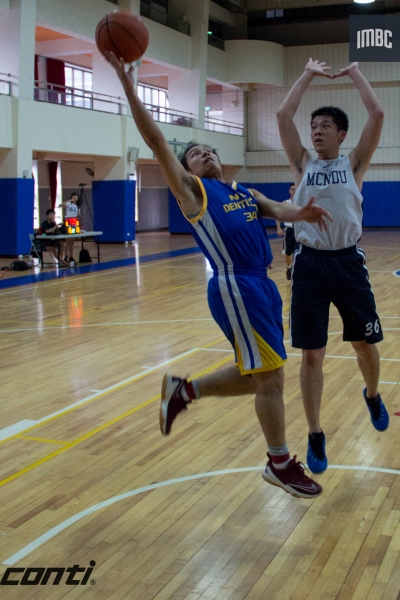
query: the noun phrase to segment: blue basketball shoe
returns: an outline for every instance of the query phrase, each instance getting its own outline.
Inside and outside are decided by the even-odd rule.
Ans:
[[[389,424],[389,415],[379,393],[374,399],[367,398],[366,394],[367,388],[364,388],[363,393],[364,398],[370,413],[371,422],[375,428],[379,431],[384,431],[388,428]]]
[[[308,439],[307,464],[310,471],[315,474],[319,474],[324,472],[327,468],[328,462],[325,451],[325,436],[323,431],[320,432],[309,434]]]

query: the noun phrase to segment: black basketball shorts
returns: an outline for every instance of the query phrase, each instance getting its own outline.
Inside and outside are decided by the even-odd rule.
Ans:
[[[294,253],[292,271],[292,289],[290,315],[291,338],[293,347],[304,349],[318,349],[326,346],[328,338],[329,308],[332,302],[339,312],[343,322],[343,341],[365,341],[371,344],[377,343],[383,339],[381,326],[365,263],[365,253],[356,246],[340,250],[328,251],[312,249],[301,245]]]
[[[284,242],[284,251],[285,255],[290,256],[293,254],[298,245],[296,242],[294,232],[294,228],[292,227],[288,227],[288,225],[285,229]]]

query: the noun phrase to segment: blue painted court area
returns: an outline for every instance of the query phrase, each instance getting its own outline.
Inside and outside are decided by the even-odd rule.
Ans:
[[[136,265],[136,258],[127,258],[101,263],[93,263],[81,266],[70,268],[66,268],[33,274],[33,273],[12,278],[0,280],[0,289],[9,288],[24,285],[29,285],[45,281],[49,281],[71,277],[77,275],[89,273],[93,273],[116,268]],[[139,263],[144,263],[186,255],[200,253],[200,249],[197,247],[158,253],[140,257]]]

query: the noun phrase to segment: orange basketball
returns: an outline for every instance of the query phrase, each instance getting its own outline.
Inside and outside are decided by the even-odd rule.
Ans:
[[[131,63],[139,59],[145,52],[148,46],[149,40],[148,30],[140,17],[127,10],[116,10],[107,15],[98,23],[95,34],[95,38],[97,46],[101,53],[112,51],[118,59],[122,58],[125,63]]]

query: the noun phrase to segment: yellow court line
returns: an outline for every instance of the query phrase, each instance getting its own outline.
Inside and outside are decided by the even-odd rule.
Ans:
[[[39,427],[57,419],[71,412],[89,404],[108,394],[118,390],[134,382],[130,380],[116,385],[110,389],[99,393],[93,398],[88,399],[86,402],[83,402],[77,406],[72,407],[62,412],[62,413],[49,418],[26,429],[24,432],[28,432]],[[206,345],[201,348],[195,349],[192,354],[199,352],[203,349],[211,346],[221,341],[226,339],[224,336]],[[0,441],[0,445],[1,445],[11,440],[16,438],[20,434],[16,434]],[[138,381],[151,373],[154,373],[154,370],[149,372],[145,372],[138,376],[134,381]]]
[[[23,439],[33,441],[43,442],[56,444],[59,445],[65,445],[69,443],[70,442],[64,441],[54,440],[36,437],[32,437],[20,435],[16,434],[15,438],[19,439]]]
[[[143,408],[160,399],[160,395],[157,395],[138,406],[87,433],[73,441],[68,443],[58,450],[35,462],[5,479],[0,481],[0,487],[16,479],[26,473],[43,464],[96,434],[123,419],[133,414]],[[229,361],[232,361],[232,357],[230,356],[207,368],[200,372],[193,375],[193,378],[197,378],[210,372]]]

